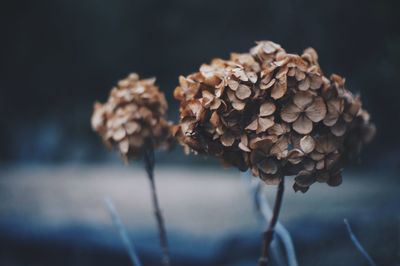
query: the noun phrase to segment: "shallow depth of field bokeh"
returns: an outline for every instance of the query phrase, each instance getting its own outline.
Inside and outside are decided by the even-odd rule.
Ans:
[[[0,55],[0,265],[130,265],[129,259],[104,207],[103,199],[107,196],[112,198],[145,265],[159,265],[159,253],[156,227],[151,207],[149,187],[141,162],[125,166],[116,153],[109,152],[89,126],[94,100],[105,101],[114,83],[134,71],[145,77],[155,76],[169,103],[169,118],[177,122],[178,102],[171,97],[180,75],[187,75],[215,57],[228,58],[231,52],[245,52],[258,40],[272,40],[282,45],[287,52],[300,53],[310,45],[318,51],[321,67],[326,75],[337,73],[345,77],[348,90],[361,95],[364,108],[370,112],[378,130],[374,141],[365,148],[358,164],[348,166],[343,173],[344,183],[336,188],[317,183],[306,194],[296,193],[291,189],[293,180],[289,177],[280,220],[292,234],[300,265],[365,265],[365,261],[350,242],[342,220],[348,218],[358,237],[378,265],[400,265],[400,139],[399,75],[400,71],[400,20],[398,14],[400,3],[394,0],[372,1],[310,1],[294,0],[272,1],[180,1],[142,0],[88,1],[45,0],[41,1],[0,1],[1,36]],[[181,147],[169,153],[157,153],[156,180],[169,234],[173,265],[255,265],[260,251],[262,225],[258,223],[246,185],[237,169],[225,169],[215,160],[201,156],[184,156]],[[276,187],[268,187],[267,192],[269,199],[273,199]]]

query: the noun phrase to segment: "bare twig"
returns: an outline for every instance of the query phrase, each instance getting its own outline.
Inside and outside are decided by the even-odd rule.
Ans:
[[[105,198],[104,200],[106,207],[109,212],[114,226],[118,232],[123,243],[128,253],[131,260],[133,266],[142,266],[142,265],[134,247],[134,246],[130,240],[126,229],[121,220],[115,207],[110,198]]]
[[[257,178],[253,178],[249,172],[247,172],[242,175],[244,180],[248,186],[251,197],[259,220],[262,225],[266,226],[272,215],[272,211],[269,205],[265,194],[261,188],[261,181]],[[276,258],[275,255],[279,253],[272,251],[271,256],[273,260],[276,260],[278,265],[298,266],[296,255],[293,243],[289,233],[283,225],[278,221],[275,228],[275,232],[278,237],[276,240],[280,240],[282,242],[284,250],[284,254],[286,255],[284,263],[281,258]],[[279,244],[274,245],[275,239],[271,242],[271,249],[280,248]]]
[[[365,249],[363,247],[357,238],[354,234],[350,225],[347,219],[344,219],[344,222],[347,229],[347,231],[351,240],[355,246],[358,250],[368,262],[369,265],[372,266],[376,266],[376,264]]]
[[[145,152],[144,159],[145,167],[150,183],[152,200],[154,212],[156,218],[159,234],[160,245],[162,250],[162,264],[165,266],[170,266],[170,257],[167,237],[164,220],[162,214],[159,204],[156,188],[154,177],[154,161],[155,163],[153,145],[149,145]]]
[[[261,223],[266,225],[271,218],[272,214],[272,211],[269,204],[265,194],[262,189],[262,184],[258,178],[251,177],[251,173],[247,172],[243,174],[243,179],[247,184],[256,210]],[[278,265],[298,266],[297,258],[295,250],[291,236],[287,229],[278,221],[275,227],[275,231],[278,238],[276,239],[282,242],[286,257],[287,264],[277,262],[280,260],[273,255],[278,252],[271,253],[271,257],[276,260]],[[275,239],[271,244],[271,248],[279,248],[279,244],[273,245]]]
[[[279,215],[283,197],[284,187],[284,179],[283,177],[278,186],[272,217],[266,230],[263,234],[262,254],[259,260],[259,266],[266,266],[268,265],[269,251],[269,247],[274,235],[275,227],[276,224],[278,220]]]

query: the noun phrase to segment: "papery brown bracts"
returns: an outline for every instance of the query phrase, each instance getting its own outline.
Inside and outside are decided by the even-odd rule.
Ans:
[[[314,49],[308,48],[300,55],[287,53],[281,46],[270,41],[261,41],[247,53],[232,53],[228,60],[215,59],[209,64],[203,64],[198,71],[185,77],[179,77],[179,85],[174,92],[174,97],[180,101],[180,123],[173,133],[186,150],[210,155],[220,158],[223,163],[236,166],[243,171],[250,169],[253,175],[259,177],[268,184],[279,184],[283,177],[295,175],[294,190],[306,192],[314,182],[325,182],[333,186],[341,184],[341,172],[345,161],[352,157],[357,157],[363,145],[371,140],[375,132],[375,126],[369,122],[369,114],[362,108],[361,99],[345,88],[345,79],[333,73],[330,77],[324,75],[318,63],[318,55]]]

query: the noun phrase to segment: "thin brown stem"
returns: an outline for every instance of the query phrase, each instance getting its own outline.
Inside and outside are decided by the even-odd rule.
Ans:
[[[269,262],[269,248],[274,236],[275,228],[279,215],[282,203],[283,196],[284,192],[284,178],[282,178],[278,186],[278,188],[274,205],[272,217],[266,230],[263,234],[262,254],[260,258],[258,265],[261,266],[267,266]]]
[[[159,234],[160,245],[162,250],[162,264],[165,266],[170,266],[170,258],[168,242],[164,221],[160,207],[158,199],[156,187],[154,177],[154,165],[155,163],[153,145],[148,145],[144,156],[145,168],[150,182],[153,207],[157,223]]]

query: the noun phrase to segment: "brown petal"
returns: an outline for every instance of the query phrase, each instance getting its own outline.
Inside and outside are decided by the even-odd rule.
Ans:
[[[263,79],[260,85],[260,89],[262,90],[265,90],[271,87],[275,84],[276,80],[277,79],[272,78],[274,79],[271,79],[268,83],[264,82],[264,81]]]
[[[260,180],[261,178],[265,184],[270,185],[277,185],[281,182],[282,178],[279,174],[267,174],[261,171],[259,172],[260,176]]]
[[[196,119],[199,119],[203,111],[203,108],[201,104],[198,100],[194,100],[190,102],[189,102],[187,106],[191,111],[194,117],[195,115]]]
[[[281,112],[281,118],[286,122],[291,123],[295,121],[299,117],[301,110],[301,109],[294,104],[290,104],[285,106],[284,106]]]
[[[274,99],[278,99],[282,98],[285,94],[287,90],[287,85],[286,78],[283,82],[283,80],[278,80],[274,85],[271,92],[271,97]]]
[[[297,149],[293,149],[288,153],[287,158],[287,160],[293,164],[297,164],[301,162],[304,156],[304,154],[301,150]]]
[[[258,177],[259,175],[259,170],[257,166],[252,166],[251,168],[251,172],[253,176]]]
[[[323,82],[322,78],[321,77],[317,75],[313,75],[312,79],[311,77],[310,85],[311,89],[315,90],[320,88],[322,86]]]
[[[332,169],[336,166],[340,159],[340,154],[338,153],[330,153],[332,154],[328,154],[330,155],[326,157],[325,162],[326,163],[326,167],[328,170]]]
[[[293,129],[297,132],[301,134],[308,134],[312,131],[313,127],[313,122],[304,115],[300,115],[298,119],[293,123]]]
[[[292,144],[293,148],[300,149],[301,149],[300,145],[300,141],[302,137],[303,136],[294,131],[291,131],[290,136],[290,143]]]
[[[127,154],[129,149],[129,142],[128,138],[127,138],[123,139],[123,140],[119,142],[118,147],[119,145],[119,149],[122,154]]]
[[[335,125],[331,127],[330,128],[330,132],[331,130],[332,134],[338,137],[339,137],[343,136],[346,132],[347,128],[347,126],[344,120],[340,119],[339,119]]]
[[[288,132],[288,126],[285,124],[279,124],[275,123],[272,127],[268,129],[268,133],[272,135],[276,135],[278,136],[283,135],[283,134]]]
[[[119,141],[121,140],[126,136],[126,132],[124,128],[122,127],[118,128],[113,134],[113,136],[112,136],[115,141]]]
[[[118,83],[118,87],[123,88],[124,88],[128,87],[130,82],[128,81],[130,80],[123,79],[125,80],[120,80]]]
[[[202,103],[204,107],[209,107],[211,103],[212,103],[214,99],[214,95],[208,91],[207,90],[203,90],[202,93]]]
[[[258,164],[260,170],[266,174],[276,174],[278,170],[278,166],[274,160],[270,159],[268,159]]]
[[[241,137],[241,141],[244,145],[248,146],[248,138],[246,134],[242,134]]]
[[[131,134],[135,132],[136,132],[140,131],[141,127],[140,124],[137,123],[133,121],[129,122],[125,124],[126,133],[130,135]]]
[[[316,165],[316,169],[319,170],[320,170],[324,169],[325,165],[325,161],[323,160],[321,160],[317,162]]]
[[[290,59],[287,57],[283,57],[285,58],[278,60],[280,61],[276,61],[275,60],[274,65],[280,67],[286,65],[289,61]]]
[[[215,110],[219,108],[221,104],[222,103],[220,99],[216,98],[215,97],[210,106],[210,110]]]
[[[220,122],[220,119],[217,113],[217,112],[214,111],[211,116],[209,121],[210,121],[211,124],[215,127],[217,127]]]
[[[220,139],[222,144],[225,146],[229,147],[232,146],[235,140],[234,136],[231,134],[227,132],[223,134]]]
[[[251,151],[244,143],[240,142],[238,146],[240,149],[246,152],[251,152]]]
[[[246,105],[246,103],[238,101],[239,102],[232,102],[232,107],[236,110],[240,111],[244,109]]]
[[[233,71],[233,73],[235,77],[240,79],[241,80],[246,82],[247,80],[248,82],[248,78],[243,69],[239,68],[235,68]]]
[[[343,117],[346,121],[347,122],[351,122],[353,119],[359,112],[361,108],[361,102],[358,98],[351,102],[350,105],[347,110],[343,115]]]
[[[298,68],[296,68],[296,72],[295,77],[297,81],[300,81],[305,79],[306,75],[304,72],[305,71],[303,71]]]
[[[301,91],[305,91],[309,89],[310,87],[310,82],[308,78],[306,78],[299,82],[298,89]]]
[[[187,118],[182,121],[181,122],[181,129],[183,134],[186,135],[190,135],[195,127],[196,122],[197,122],[195,118],[193,118],[189,117],[191,118]]]
[[[316,152],[318,151],[313,151],[309,156],[315,161],[319,161],[323,159],[325,155],[322,153]]]
[[[243,100],[249,97],[250,97],[251,93],[251,90],[249,86],[242,84],[240,84],[236,91],[236,93],[235,93],[238,98],[239,99]]]
[[[308,158],[304,158],[302,163],[305,170],[309,171],[313,171],[315,167],[315,163],[312,159]]]
[[[333,186],[339,186],[342,182],[342,178],[341,173],[339,170],[338,172],[330,174],[329,180],[327,181],[328,185]]]
[[[271,154],[277,157],[277,159],[285,158],[287,156],[288,152],[288,144],[289,146],[288,138],[285,136],[283,136],[278,139],[278,140],[272,147],[270,153],[271,151]]]
[[[323,120],[323,123],[327,126],[331,127],[332,126],[338,121],[339,117],[338,113],[332,113],[328,112]]]
[[[217,88],[215,91],[215,96],[218,98],[220,98],[224,92],[225,91],[225,87],[224,86]],[[194,95],[193,96],[194,98]]]
[[[315,149],[319,152],[325,154],[331,153],[337,149],[338,142],[336,138],[333,136],[329,134],[328,135],[324,135],[317,139]]]
[[[299,185],[296,183],[294,183],[293,186],[293,188],[295,192],[300,191],[303,193],[305,193],[309,190],[309,186],[305,187],[303,187]]]
[[[321,172],[323,173],[318,173],[316,179],[319,182],[326,182],[328,181],[330,176],[329,175],[327,172]]]
[[[307,117],[312,121],[317,123],[318,122],[324,119],[326,115],[326,106],[323,99],[321,97],[317,97],[313,100],[315,101],[308,107],[307,106],[306,113]]]
[[[328,101],[327,102],[327,108],[328,112],[336,113],[341,114],[343,112],[344,106],[343,99],[339,98],[335,98]]]
[[[256,83],[258,78],[257,79],[257,74],[253,72],[247,72],[247,75],[249,79],[253,84]]]
[[[234,92],[231,90],[227,90],[226,96],[227,94],[229,101],[234,102],[236,102],[240,100],[235,96],[235,92]]]
[[[265,159],[265,154],[264,154],[261,152],[257,150],[252,150],[249,157],[249,160],[253,166],[259,163]]]
[[[260,107],[260,116],[267,116],[271,115],[275,112],[276,108],[274,104],[270,101],[265,101]]]
[[[249,145],[251,149],[257,149],[263,152],[265,153],[263,154],[268,154],[271,148],[274,143],[274,140],[270,138],[264,137],[266,138],[260,138],[258,137],[254,139],[251,139]]]
[[[291,67],[288,72],[287,75],[291,77],[295,76],[296,72],[296,68],[295,67]]]
[[[253,120],[245,129],[249,130],[253,130],[253,131],[257,130],[258,126],[258,122],[257,119]]]
[[[317,63],[318,59],[318,55],[314,48],[308,47],[310,48],[306,48],[303,52],[302,58],[304,56],[308,56],[308,57],[310,61],[308,62],[313,63]]]
[[[139,108],[139,112],[138,113],[145,119],[147,119],[152,116],[152,111],[149,109],[143,106]],[[202,105],[199,102],[200,106]]]
[[[267,54],[271,54],[276,51],[276,49],[270,42],[266,42],[264,43],[263,43],[262,47],[263,51]]]
[[[300,146],[303,152],[307,154],[312,152],[314,150],[315,146],[315,142],[313,138],[311,136],[307,135],[302,138],[301,138],[300,142]]]
[[[315,179],[311,172],[305,171],[301,171],[295,178],[295,182],[300,186],[304,187],[308,187],[314,183],[315,181]]]
[[[258,120],[258,125],[259,125],[257,129],[257,133],[264,132],[269,128],[273,126],[274,125],[274,121],[272,119],[268,118],[266,118],[260,117]]]
[[[284,67],[279,68],[279,69],[275,76],[278,80],[284,80],[282,81],[286,80],[286,76],[288,71],[288,67],[286,66]]]
[[[313,97],[311,93],[307,92],[299,91],[294,96],[293,101],[299,108],[303,110],[312,102],[313,102]]]
[[[231,79],[229,80],[228,81],[228,86],[229,86],[231,90],[236,91],[239,85],[239,82],[235,80]]]
[[[139,75],[136,73],[130,73],[128,76],[129,81],[131,82],[138,81],[139,79]]]

